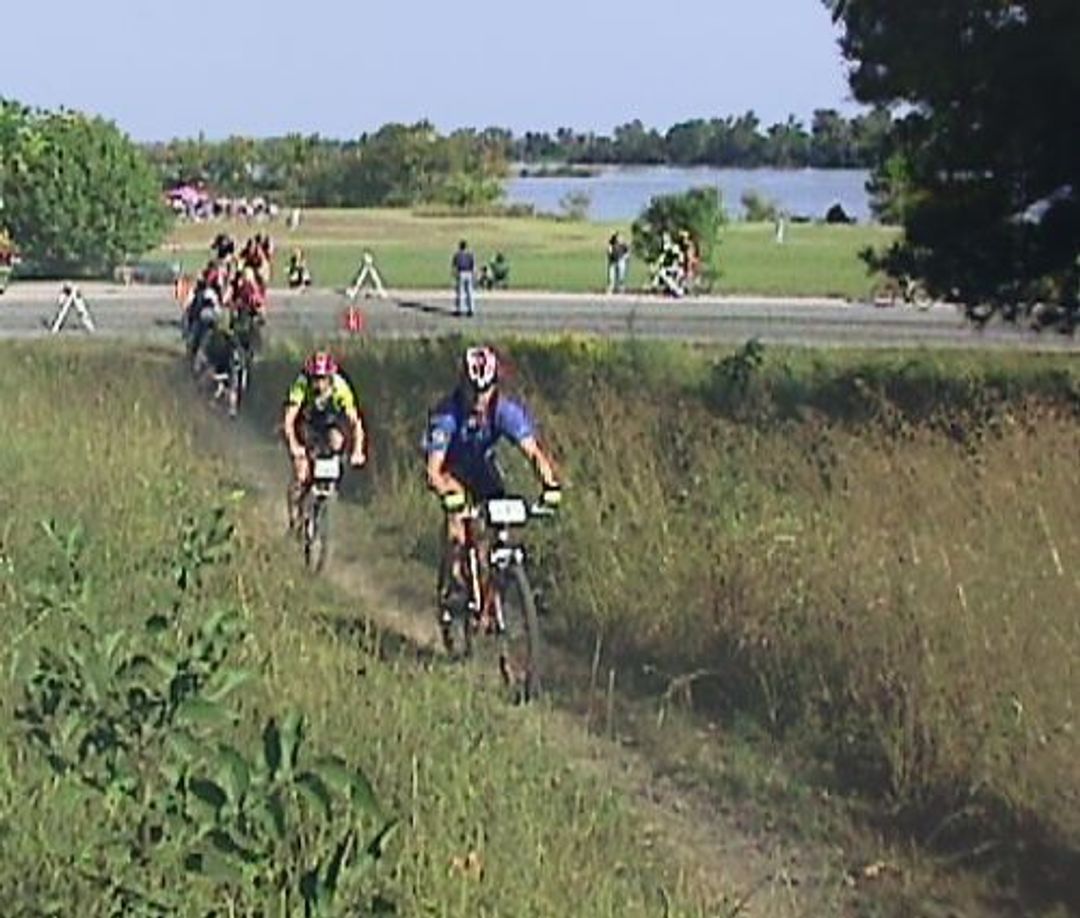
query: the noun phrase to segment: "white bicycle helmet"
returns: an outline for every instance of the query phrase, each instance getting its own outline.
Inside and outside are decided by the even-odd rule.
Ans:
[[[478,392],[484,392],[496,384],[498,373],[498,359],[494,350],[486,346],[478,346],[466,349],[463,356],[462,368],[465,380]]]

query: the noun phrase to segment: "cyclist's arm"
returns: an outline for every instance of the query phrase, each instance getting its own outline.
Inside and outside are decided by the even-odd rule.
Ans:
[[[447,457],[457,424],[451,415],[436,414],[431,417],[425,439],[426,465],[426,475],[428,487],[444,500],[449,495],[465,495],[465,484],[456,478],[448,469]]]
[[[339,409],[345,416],[349,423],[353,441],[353,445],[350,460],[356,466],[363,465],[366,457],[366,437],[362,417],[359,410],[357,397],[351,384],[344,375],[339,374],[334,378],[335,401]]]
[[[294,456],[304,451],[296,432],[297,421],[301,411],[301,402],[293,403],[291,402],[286,404],[283,421],[284,427],[284,431],[290,454]]]
[[[362,416],[357,407],[354,405],[346,409],[346,416],[350,423],[352,431],[353,447],[350,459],[355,466],[363,465],[366,460],[366,434]]]
[[[529,460],[543,487],[549,490],[559,489],[558,477],[553,463],[532,435],[519,441],[518,446],[525,457]]]
[[[446,451],[440,451],[427,453],[426,473],[428,487],[441,497],[451,494],[464,494],[465,490],[464,484],[445,468]]]
[[[304,450],[297,435],[297,424],[305,399],[307,391],[307,383],[305,378],[302,374],[295,379],[287,393],[283,421],[286,440],[291,454],[295,456]]]
[[[554,464],[538,443],[535,425],[522,404],[513,398],[500,401],[496,416],[496,421],[500,432],[514,443],[531,464],[537,476],[545,490],[557,490],[559,486]]]

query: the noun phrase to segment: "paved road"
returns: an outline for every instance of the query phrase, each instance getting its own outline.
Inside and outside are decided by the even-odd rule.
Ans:
[[[435,336],[453,333],[551,333],[574,332],[623,337],[635,336],[739,344],[755,336],[766,343],[811,346],[1002,348],[1080,352],[1080,340],[1049,332],[1041,334],[994,324],[979,333],[963,322],[955,308],[941,304],[922,312],[909,307],[884,308],[830,299],[714,297],[675,301],[648,297],[514,292],[481,296],[476,318],[462,320],[452,315],[452,297],[445,291],[397,291],[390,300],[357,300],[367,334],[379,337]],[[83,287],[100,335],[161,342],[177,341],[178,308],[169,288],[87,284]],[[271,297],[269,317],[271,334],[309,333],[318,337],[339,333],[347,300],[339,293],[324,289],[295,294],[274,290]],[[0,338],[47,336],[59,287],[55,284],[17,284],[0,297]],[[70,337],[81,334],[74,314],[60,335]]]

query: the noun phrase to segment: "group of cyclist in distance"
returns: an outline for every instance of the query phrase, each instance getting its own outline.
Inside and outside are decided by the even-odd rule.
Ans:
[[[195,368],[202,359],[214,363],[214,353],[205,354],[204,349],[210,342],[210,333],[217,330],[223,338],[243,328],[254,337],[264,323],[273,254],[273,244],[269,235],[256,234],[238,251],[234,240],[227,233],[219,233],[210,245],[212,256],[196,281],[187,304],[184,321],[189,359]]]
[[[495,446],[504,439],[515,445],[529,462],[542,488],[541,503],[552,510],[561,505],[561,482],[551,457],[540,445],[536,425],[522,401],[500,390],[500,358],[490,346],[468,347],[461,356],[458,384],[429,411],[423,445],[427,486],[439,499],[445,515],[445,538],[450,550],[450,571],[445,596],[441,597],[441,615],[447,619],[450,607],[465,589],[461,560],[465,536],[464,516],[471,504],[505,496],[506,487],[495,456]],[[366,464],[367,439],[357,394],[330,352],[320,349],[309,356],[287,393],[282,421],[292,469],[287,501],[290,527],[299,526],[302,501],[312,483],[310,449],[314,443],[327,442],[336,453],[347,454],[351,465],[358,468]]]

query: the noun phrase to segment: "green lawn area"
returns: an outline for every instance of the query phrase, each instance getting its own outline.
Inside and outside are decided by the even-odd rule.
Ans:
[[[439,287],[449,285],[449,259],[459,239],[466,238],[482,263],[501,249],[510,260],[513,288],[571,291],[601,291],[605,284],[605,243],[614,230],[629,234],[629,224],[560,221],[536,218],[422,216],[403,209],[308,210],[298,231],[288,233],[280,222],[269,227],[278,247],[274,284],[283,284],[289,250],[298,245],[305,250],[317,285],[343,287],[351,281],[364,248],[370,249],[386,282],[393,287]],[[857,253],[868,245],[881,246],[893,238],[894,230],[880,227],[803,224],[790,226],[784,245],[774,243],[771,224],[733,223],[723,228],[720,255],[722,274],[718,289],[722,293],[865,296],[871,282]],[[152,257],[180,258],[186,271],[196,271],[208,255],[209,240],[223,227],[240,240],[264,227],[256,224],[180,224],[166,245]],[[647,282],[647,272],[640,260],[631,259],[630,284],[639,288]]]

